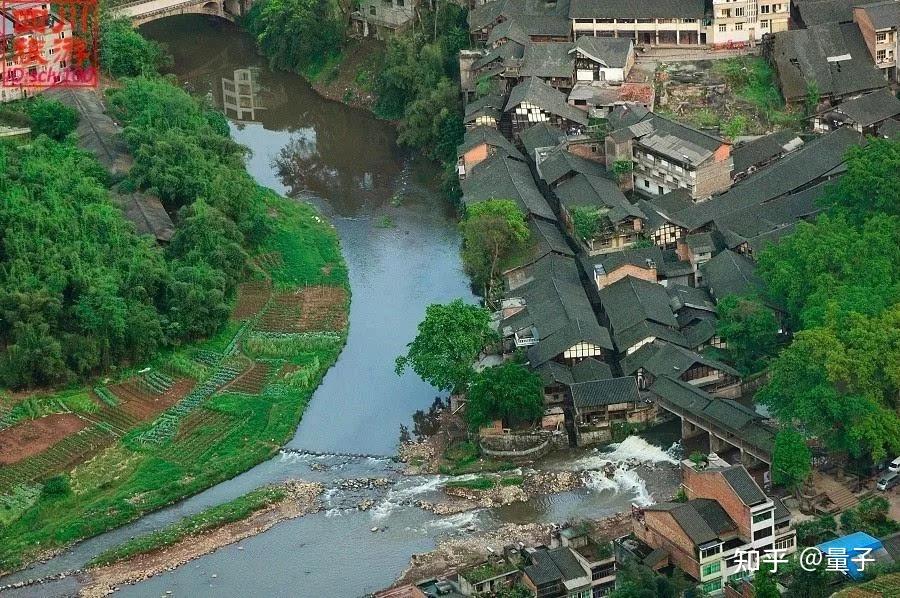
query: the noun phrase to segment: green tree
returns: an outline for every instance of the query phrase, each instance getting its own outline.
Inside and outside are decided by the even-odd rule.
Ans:
[[[485,300],[490,304],[494,297],[494,290],[503,267],[510,259],[520,255],[528,245],[530,234],[524,215],[512,200],[490,200],[469,206],[461,226],[463,239],[462,258],[465,269],[477,287],[483,289]]]
[[[166,55],[157,43],[145,38],[135,30],[127,19],[118,19],[102,18],[100,29],[101,40],[100,45],[100,64],[103,71],[115,78],[154,74],[159,69],[167,65],[168,61]]]
[[[30,125],[32,132],[36,135],[44,134],[54,140],[61,141],[76,129],[78,122],[78,115],[75,109],[63,104],[58,100],[44,98],[39,96],[28,101],[26,110],[31,121]]]
[[[588,241],[594,238],[599,232],[601,227],[602,217],[600,212],[597,208],[582,206],[575,206],[571,210],[574,231],[581,240]]]
[[[345,28],[340,8],[337,3],[330,0],[265,0],[254,5],[247,18],[248,29],[256,38],[258,46],[274,68],[305,74],[312,77],[317,76],[328,61],[339,55],[345,40]]]
[[[793,492],[797,492],[810,474],[811,470],[811,453],[803,436],[793,428],[783,427],[776,435],[773,455],[772,474],[774,483],[782,486]]]
[[[900,215],[900,207],[896,200],[900,194],[900,141],[872,137],[865,147],[853,146],[848,153],[847,166],[847,174],[839,179],[838,183],[829,187],[823,197],[823,205],[836,207],[849,214],[854,221],[862,222],[872,215],[878,213],[896,217]]]
[[[469,388],[465,414],[470,427],[476,430],[498,419],[511,426],[534,421],[543,414],[543,385],[539,376],[518,363],[510,362],[499,366],[489,367],[474,375]]]
[[[748,118],[740,114],[734,116],[723,124],[722,131],[724,136],[732,140],[740,136],[745,134],[749,124]]]
[[[613,172],[615,175],[618,182],[622,180],[633,171],[633,161],[625,159],[627,160],[618,160],[614,161],[613,166]]]
[[[855,507],[840,514],[841,531],[846,534],[857,532],[863,532],[877,538],[891,534],[900,528],[900,524],[889,517],[890,505],[887,499],[881,496],[875,496],[864,499]]]
[[[753,578],[754,598],[780,598],[780,593],[778,589],[777,584],[772,572],[773,568],[772,564],[768,562],[761,562],[759,568]]]
[[[496,340],[496,334],[490,327],[490,314],[486,309],[465,303],[459,298],[448,304],[432,304],[427,307],[424,320],[419,324],[416,337],[408,346],[407,354],[397,358],[395,372],[400,376],[408,366],[424,380],[441,390],[461,391],[474,375],[473,365],[479,354],[485,347]]]
[[[717,303],[717,310],[719,318],[717,322],[717,333],[725,342],[727,347],[724,351],[726,358],[745,374],[760,371],[765,365],[768,359],[776,353],[779,343],[779,327],[773,311],[756,298],[745,298],[732,295],[726,297]]]
[[[830,587],[831,574],[825,570],[825,566],[813,567],[808,570],[800,565],[794,557],[784,569],[785,573],[782,577],[787,580],[786,586],[787,592],[783,595],[787,598],[826,598],[832,594],[834,589]]]
[[[797,537],[798,546],[805,547],[814,546],[832,539],[836,537],[837,524],[833,516],[829,515],[824,515],[818,518],[801,522],[796,525]]]

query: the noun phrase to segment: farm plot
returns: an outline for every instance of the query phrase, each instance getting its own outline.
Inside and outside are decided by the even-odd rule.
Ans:
[[[174,440],[164,451],[165,458],[183,465],[187,465],[197,462],[204,453],[217,448],[221,440],[236,428],[236,420],[232,415],[200,407],[193,412],[184,419],[179,428]]]
[[[272,292],[271,285],[268,281],[254,281],[239,285],[237,289],[237,299],[235,308],[231,316],[232,320],[242,320],[254,316],[260,312],[266,304],[271,296]]]
[[[63,439],[84,429],[88,424],[77,416],[73,414],[52,414],[38,419],[25,421],[0,431],[0,465],[10,465],[37,454],[47,449]]]
[[[10,488],[17,484],[45,479],[63,471],[67,471],[76,464],[82,462],[113,443],[116,438],[99,426],[91,426],[83,429],[63,439],[39,454],[35,454],[10,465],[0,467],[0,488]]]
[[[254,395],[260,394],[265,386],[270,370],[268,364],[257,362],[249,369],[224,388],[230,391]]]
[[[114,408],[105,408],[100,411],[115,419],[114,412],[118,410],[136,422],[149,420],[161,413],[189,394],[195,383],[193,380],[187,378],[174,381],[170,379],[165,383],[158,378],[143,377],[112,386],[107,389],[119,399],[119,405]]]
[[[259,331],[272,332],[299,333],[317,331],[341,331],[346,325],[346,311],[347,293],[342,287],[316,286],[299,289],[295,292],[276,295],[264,311],[256,327]]]

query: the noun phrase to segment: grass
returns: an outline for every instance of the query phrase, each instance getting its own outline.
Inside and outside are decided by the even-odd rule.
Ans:
[[[800,115],[787,108],[776,83],[774,69],[764,58],[753,56],[740,56],[717,61],[713,67],[723,75],[736,96],[750,104],[757,111],[759,119],[765,124],[773,125],[779,128],[799,126]]]
[[[452,444],[444,453],[444,463],[439,466],[439,472],[445,475],[461,475],[475,473],[495,472],[516,468],[513,463],[482,458],[477,443],[469,441],[462,441]]]
[[[218,528],[226,524],[244,519],[253,513],[273,503],[285,498],[287,492],[281,487],[264,487],[252,491],[233,500],[210,508],[181,520],[165,528],[146,535],[140,536],[105,551],[93,559],[87,566],[91,567],[107,565],[161,549],[173,545],[190,536]]]
[[[239,353],[233,362],[251,364],[254,359],[266,362],[272,372],[259,395],[251,395],[217,391],[176,422],[172,436],[152,445],[137,442],[140,433],[152,427],[151,421],[133,429],[121,438],[105,435],[107,446],[89,452],[74,464],[59,470],[46,468],[41,460],[48,451],[14,465],[42,472],[30,485],[37,487],[43,480],[59,473],[67,477],[72,491],[64,495],[43,496],[13,491],[0,496],[13,506],[0,512],[0,572],[19,568],[37,555],[110,530],[230,478],[273,456],[292,437],[315,388],[338,356],[347,336],[344,331],[289,335],[287,341],[253,332],[236,323],[227,323],[220,332],[204,342],[159,354],[151,365],[175,376],[188,376],[200,382],[215,377],[221,365],[199,361],[199,353],[215,355],[233,345]],[[335,229],[310,206],[281,198],[271,192],[266,199],[273,226],[258,252],[278,257],[259,262],[278,292],[309,285],[335,285],[348,289],[347,273]],[[81,388],[39,398],[26,407],[11,407],[32,414],[61,411],[87,412],[100,406]],[[9,401],[4,399],[2,411],[9,409]],[[0,467],[0,475],[12,469]]]
[[[457,488],[464,488],[476,490],[487,490],[493,488],[495,485],[495,481],[493,478],[485,476],[480,476],[470,480],[458,480],[450,481],[445,484],[446,487]]]

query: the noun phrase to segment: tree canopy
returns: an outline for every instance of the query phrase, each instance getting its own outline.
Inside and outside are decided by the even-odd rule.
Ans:
[[[776,435],[773,456],[772,470],[773,482],[792,491],[797,491],[807,478],[811,470],[811,453],[802,434],[791,428],[782,428]]]
[[[756,298],[747,298],[730,295],[718,302],[716,307],[718,312],[717,333],[726,344],[725,357],[743,373],[754,373],[764,368],[769,358],[776,354],[779,344],[779,326],[773,311]]]
[[[76,111],[72,108],[63,104],[59,101],[38,96],[27,103],[26,109],[30,120],[30,127],[34,135],[46,135],[55,140],[60,141],[75,130],[78,124],[78,116]]]
[[[473,364],[482,350],[498,337],[490,327],[490,312],[478,306],[464,303],[460,298],[447,304],[432,304],[427,307],[424,320],[419,324],[416,337],[408,346],[407,354],[397,357],[395,371],[400,376],[408,366],[424,380],[441,390],[462,390],[474,375]]]
[[[512,258],[521,254],[527,246],[530,238],[530,231],[526,223],[524,215],[512,200],[490,200],[469,206],[461,226],[463,241],[462,257],[464,266],[476,287],[483,290],[484,296],[488,302],[492,301],[495,287],[503,266]]]
[[[518,363],[511,362],[501,365],[487,368],[473,376],[469,389],[465,414],[470,427],[476,430],[498,419],[511,426],[532,422],[543,414],[543,384],[539,376]]]
[[[152,75],[160,68],[168,63],[168,57],[162,49],[156,42],[146,39],[135,30],[127,19],[111,19],[104,16],[101,21],[100,30],[101,39],[100,48],[100,63],[102,70],[113,77],[132,77],[142,75]]]

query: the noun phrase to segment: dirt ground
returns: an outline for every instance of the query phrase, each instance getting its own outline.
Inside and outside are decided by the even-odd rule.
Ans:
[[[291,493],[288,498],[256,512],[246,519],[232,523],[194,537],[189,537],[174,545],[158,551],[140,555],[128,560],[92,570],[88,574],[86,582],[78,595],[90,598],[98,598],[112,593],[116,588],[146,579],[177,567],[220,548],[266,531],[279,522],[313,513],[320,509],[318,497],[322,490],[321,484],[298,481],[290,481],[286,484]]]
[[[121,403],[113,409],[120,409],[138,421],[148,420],[163,412],[189,394],[195,384],[194,380],[185,378],[177,380],[172,385],[165,393],[158,395],[148,392],[140,387],[136,381],[132,380],[109,387],[110,391],[120,399]]]
[[[276,295],[264,311],[257,326],[258,331],[296,333],[329,330],[337,331],[345,329],[347,313],[344,307],[347,300],[346,290],[340,287],[326,286],[316,286],[300,289],[295,292]]]
[[[10,465],[37,454],[47,449],[63,439],[78,432],[86,427],[87,423],[73,414],[54,414],[33,420],[29,420],[0,431],[0,465]]]

